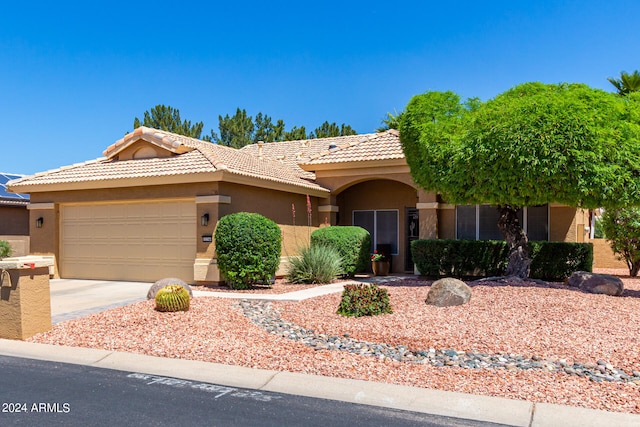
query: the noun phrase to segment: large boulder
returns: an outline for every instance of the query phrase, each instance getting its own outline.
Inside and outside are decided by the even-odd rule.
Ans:
[[[438,307],[455,306],[466,304],[471,299],[471,288],[461,281],[453,278],[444,278],[434,282],[431,286],[425,302],[429,305],[433,305]]]
[[[604,294],[614,296],[618,296],[622,294],[624,290],[624,286],[622,280],[616,276],[604,274],[599,274],[583,271],[579,271],[572,274],[567,283],[570,287],[576,287],[584,291],[589,293]]]
[[[160,280],[159,280],[152,285],[149,290],[147,294],[147,299],[154,299],[158,291],[166,286],[171,285],[178,285],[182,287],[188,291],[190,297],[194,297],[190,286],[180,279],[176,278],[165,278]]]

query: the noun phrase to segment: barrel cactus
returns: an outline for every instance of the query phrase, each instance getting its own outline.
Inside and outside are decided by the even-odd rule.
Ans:
[[[154,299],[158,291],[163,288],[169,285],[177,285],[181,286],[186,289],[189,293],[190,297],[194,297],[192,292],[191,287],[182,280],[177,278],[164,278],[155,282],[150,288],[147,294],[147,299]]]
[[[164,312],[188,311],[190,304],[190,297],[188,291],[180,285],[169,285],[159,290],[155,296],[156,310]]]

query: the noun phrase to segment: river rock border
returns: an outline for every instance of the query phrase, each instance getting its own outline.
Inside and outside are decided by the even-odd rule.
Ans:
[[[273,309],[269,301],[261,300],[241,300],[238,305],[251,322],[270,333],[302,343],[318,351],[327,350],[336,350],[376,358],[382,361],[386,359],[402,362],[432,365],[438,367],[458,367],[470,369],[540,370],[550,372],[560,372],[586,378],[595,382],[622,382],[640,384],[640,371],[635,371],[630,375],[601,359],[594,363],[576,363],[569,365],[565,359],[554,360],[537,357],[526,358],[515,354],[490,354],[450,349],[438,349],[432,348],[421,351],[410,350],[407,346],[391,346],[387,344],[374,343],[353,339],[347,334],[339,335],[316,334],[312,329],[307,329],[282,319],[277,311]]]

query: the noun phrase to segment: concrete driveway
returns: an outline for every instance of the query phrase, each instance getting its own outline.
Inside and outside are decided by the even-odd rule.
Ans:
[[[50,279],[52,321],[54,324],[88,315],[97,312],[135,302],[146,300],[146,295],[152,283],[115,281],[86,280],[72,279]]]

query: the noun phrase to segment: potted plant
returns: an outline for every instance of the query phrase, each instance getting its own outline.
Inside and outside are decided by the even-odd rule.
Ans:
[[[371,256],[372,268],[373,273],[377,276],[385,276],[389,274],[390,264],[389,259],[385,253],[375,250]]]

